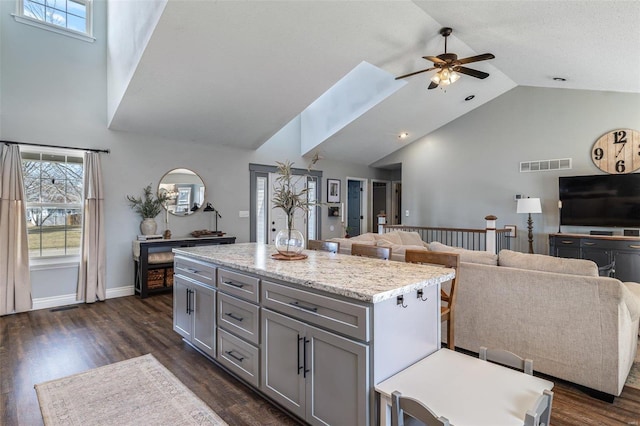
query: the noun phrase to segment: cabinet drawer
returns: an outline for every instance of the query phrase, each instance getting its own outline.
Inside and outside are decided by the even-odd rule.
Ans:
[[[218,288],[226,293],[231,294],[242,299],[245,299],[255,303],[259,303],[259,279],[251,276],[227,270],[222,268],[218,270]]]
[[[250,303],[236,298],[232,296],[219,292],[218,325],[226,330],[235,334],[257,345],[259,342],[259,306]]]
[[[262,306],[286,314],[290,316],[363,341],[369,341],[369,307],[327,297],[306,291],[266,281],[262,282]]]
[[[259,352],[258,348],[244,341],[219,328],[218,337],[218,361],[229,369],[238,376],[257,388],[259,385]]]
[[[174,273],[188,277],[192,279],[208,285],[215,288],[216,267],[209,263],[193,259],[189,259],[179,256],[175,256],[174,261]]]
[[[609,240],[601,239],[581,239],[580,244],[581,248],[586,249],[594,248],[595,249],[606,249],[615,248],[618,242]]]
[[[580,239],[578,238],[570,238],[554,237],[553,241],[552,242],[556,247],[569,246],[576,247],[580,247]]]

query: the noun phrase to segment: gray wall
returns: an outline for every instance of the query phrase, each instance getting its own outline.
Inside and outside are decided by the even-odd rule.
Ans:
[[[219,210],[223,218],[218,221],[218,229],[237,237],[238,243],[249,240],[249,218],[239,218],[239,210],[249,210],[249,163],[272,164],[289,158],[298,167],[305,167],[307,162],[300,155],[300,120],[295,120],[257,151],[235,150],[179,140],[166,140],[148,136],[109,130],[107,126],[106,5],[104,1],[95,1],[94,32],[96,43],[85,42],[15,22],[10,15],[14,11],[15,1],[0,1],[0,46],[1,50],[0,79],[0,139],[67,146],[111,149],[111,154],[102,156],[106,212],[107,258],[107,291],[133,285],[132,241],[139,232],[140,219],[128,206],[125,195],[141,195],[143,187],[151,182],[155,187],[167,171],[180,167],[192,169],[202,177],[206,186],[206,199]],[[44,265],[33,272],[32,293],[34,298],[53,297],[75,293],[77,270],[75,265],[52,269]],[[327,177],[343,179],[348,175],[366,178],[386,178],[388,173],[363,166],[323,160],[313,168],[324,171],[323,188]],[[209,216],[200,211],[188,217],[171,217],[169,226],[174,236],[185,236],[195,229],[209,228]],[[322,237],[328,238],[340,235],[340,227],[330,232],[326,207],[322,208],[323,226]],[[164,231],[163,217],[158,216],[159,230]]]
[[[498,225],[515,224],[518,228],[518,237],[513,247],[521,252],[528,249],[526,215],[517,215],[514,194],[541,198],[543,214],[534,214],[535,253],[548,253],[548,234],[558,230],[558,176],[601,174],[592,162],[590,155],[592,145],[601,135],[616,128],[640,129],[640,94],[517,87],[499,97],[380,161],[376,165],[402,163],[403,210],[410,210],[410,217],[403,217],[404,224],[459,227],[484,227],[484,216],[491,214],[498,216]],[[519,173],[520,161],[554,159],[573,158],[572,170]],[[588,232],[591,228],[563,228],[563,232]]]

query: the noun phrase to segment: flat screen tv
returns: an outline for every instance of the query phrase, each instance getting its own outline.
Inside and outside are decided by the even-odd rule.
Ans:
[[[566,177],[559,177],[559,196],[562,203],[561,214],[561,224],[571,226],[631,227],[640,227],[640,174],[626,174],[622,175],[601,175]]]

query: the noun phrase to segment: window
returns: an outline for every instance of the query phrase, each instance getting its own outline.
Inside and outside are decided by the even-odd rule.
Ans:
[[[17,0],[17,13],[13,16],[17,21],[67,35],[82,39],[88,41],[93,41],[92,32],[92,0]]]
[[[26,211],[28,242],[30,258],[36,258],[80,255],[83,194],[83,158],[78,156],[55,153],[36,152],[22,151],[22,159],[26,205]]]

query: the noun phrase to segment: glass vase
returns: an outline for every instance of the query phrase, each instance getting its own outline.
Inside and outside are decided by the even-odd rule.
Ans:
[[[302,233],[295,229],[282,229],[276,234],[275,241],[276,250],[283,256],[293,257],[301,253],[304,248],[304,237]]]

